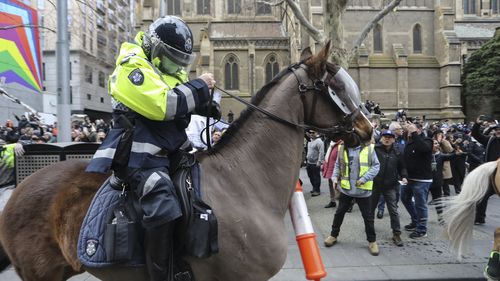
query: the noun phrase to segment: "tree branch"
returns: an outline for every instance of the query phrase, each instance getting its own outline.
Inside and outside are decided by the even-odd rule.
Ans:
[[[392,0],[389,4],[382,9],[371,21],[366,24],[357,40],[356,40],[354,45],[350,52],[349,59],[350,60],[355,53],[356,53],[360,46],[366,38],[368,34],[378,22],[396,7],[400,4],[401,0]]]
[[[257,3],[262,3],[267,4],[271,6],[278,6],[285,2],[285,0],[281,0],[276,2],[275,3],[267,1],[257,1]]]
[[[323,33],[312,25],[307,19],[303,13],[299,5],[296,1],[292,0],[286,0],[286,1],[292,10],[297,19],[299,20],[301,25],[306,29],[308,34],[317,42],[321,44],[325,43],[325,37]]]

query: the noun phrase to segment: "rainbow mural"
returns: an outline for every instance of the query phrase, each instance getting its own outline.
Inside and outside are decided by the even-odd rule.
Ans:
[[[38,26],[38,16],[36,10],[16,0],[0,0],[0,78],[5,76],[5,83],[16,83],[38,92],[42,91],[41,74],[41,55],[38,28],[26,27],[13,27],[23,25]]]

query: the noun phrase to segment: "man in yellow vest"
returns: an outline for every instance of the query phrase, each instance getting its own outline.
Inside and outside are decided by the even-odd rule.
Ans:
[[[20,143],[14,143],[6,144],[4,140],[0,139],[0,188],[11,186],[15,186],[15,156],[22,156],[24,153],[23,145]]]
[[[170,280],[173,243],[173,233],[176,219],[182,216],[181,208],[169,172],[171,155],[181,148],[189,145],[185,130],[189,122],[192,113],[217,119],[221,117],[219,106],[209,101],[209,90],[216,84],[212,73],[206,73],[193,80],[188,79],[189,68],[197,56],[193,52],[193,35],[187,24],[181,19],[175,16],[165,16],[152,23],[147,32],[139,32],[132,43],[126,42],[122,44],[116,63],[116,67],[109,79],[108,89],[112,99],[114,126],[95,154],[86,171],[105,173],[111,170],[131,188],[138,196],[142,211],[142,224],[145,228],[144,242],[145,246],[146,262],[151,281],[159,281]]]
[[[373,144],[360,144],[358,138],[353,136],[343,141],[344,145],[339,146],[338,155],[333,174],[332,179],[335,183],[340,182],[340,191],[339,204],[334,217],[330,236],[324,241],[325,246],[330,247],[336,243],[344,217],[350,206],[350,202],[355,198],[363,217],[367,239],[369,243],[369,252],[376,257],[379,253],[379,249],[376,241],[376,235],[374,225],[374,219],[372,215],[371,204],[371,196],[373,184],[373,180],[379,171],[380,165]]]

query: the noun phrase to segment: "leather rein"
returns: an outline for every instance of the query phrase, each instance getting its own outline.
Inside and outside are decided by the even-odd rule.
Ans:
[[[298,63],[290,66],[286,69],[293,73],[298,83],[298,88],[304,107],[304,114],[306,118],[309,111],[309,118],[311,118],[317,103],[317,95],[313,96],[312,110],[307,111],[305,100],[305,95],[307,92],[311,92],[323,94],[329,93],[329,100],[344,112],[342,120],[332,127],[325,128],[321,128],[306,124],[300,124],[286,120],[258,106],[224,90],[216,86],[217,89],[249,107],[262,113],[271,119],[288,126],[305,130],[313,130],[319,133],[329,135],[345,133],[351,133],[353,129],[352,124],[355,119],[361,112],[359,108],[355,108],[354,110],[350,110],[340,98],[328,85],[328,83],[332,77],[332,76],[327,70],[322,79],[313,80],[309,78],[312,83],[311,85],[303,82],[298,72],[301,69],[305,71],[308,67],[302,63]]]

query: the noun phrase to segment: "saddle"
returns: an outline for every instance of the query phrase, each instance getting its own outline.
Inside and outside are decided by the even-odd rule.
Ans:
[[[139,267],[145,265],[144,249],[142,244],[144,240],[144,233],[141,223],[141,210],[135,193],[128,190],[126,185],[113,175],[103,183],[94,197],[81,227],[77,249],[77,255],[82,264],[90,268],[101,268],[119,264],[123,266]],[[183,216],[178,219],[174,236],[175,242],[174,256],[181,257],[185,255],[204,258],[218,252],[217,229],[217,220],[211,208],[201,200],[201,187],[200,167],[194,156],[185,152],[180,152],[171,158],[170,174],[176,190]],[[179,262],[178,268],[186,268],[186,262]],[[178,280],[188,280],[181,276]]]

